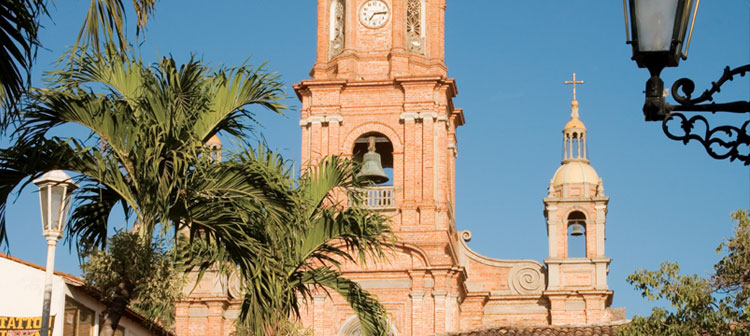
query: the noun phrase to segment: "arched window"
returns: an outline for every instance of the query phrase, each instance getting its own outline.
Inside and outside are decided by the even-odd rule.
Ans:
[[[332,58],[338,55],[344,50],[345,42],[345,7],[344,0],[334,0],[331,6],[330,13],[330,25],[329,32],[330,30],[329,47],[329,58]]]
[[[424,38],[424,0],[407,0],[406,31],[406,48],[408,52],[423,54],[425,49],[424,46],[425,39]]]
[[[568,215],[567,223],[568,251],[568,258],[581,258],[586,257],[586,218],[585,214],[579,211],[574,211]]]
[[[362,329],[357,316],[351,316],[344,322],[338,332],[337,336],[362,336]],[[390,329],[389,336],[398,336],[398,333],[392,323],[390,323]]]

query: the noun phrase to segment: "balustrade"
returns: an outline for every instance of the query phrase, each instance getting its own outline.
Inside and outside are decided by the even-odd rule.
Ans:
[[[395,209],[395,201],[394,186],[370,186],[372,187],[358,188],[353,190],[352,192],[357,194],[362,206],[371,209],[380,210],[391,209]]]

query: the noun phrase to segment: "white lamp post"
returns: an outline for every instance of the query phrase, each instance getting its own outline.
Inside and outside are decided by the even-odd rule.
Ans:
[[[54,170],[46,173],[32,182],[39,188],[41,210],[43,230],[43,234],[47,241],[48,245],[46,267],[46,271],[42,317],[41,335],[45,336],[49,336],[50,306],[51,302],[55,249],[57,241],[63,236],[63,231],[72,199],[72,191],[78,187],[66,173],[61,170]]]

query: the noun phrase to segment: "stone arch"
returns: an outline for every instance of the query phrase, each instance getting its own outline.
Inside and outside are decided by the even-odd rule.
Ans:
[[[338,336],[361,336],[362,334],[361,326],[358,318],[356,315],[352,315],[344,321],[339,329]],[[393,324],[389,318],[390,329],[389,336],[397,336],[399,335],[398,331]]]
[[[425,267],[430,267],[429,259],[425,251],[416,245],[412,244],[404,243],[395,243],[394,246],[406,252],[411,252],[408,254],[413,254],[419,258]]]
[[[342,144],[342,152],[346,155],[351,155],[354,148],[355,142],[359,137],[367,133],[380,133],[387,137],[393,146],[394,152],[402,153],[403,149],[402,140],[396,131],[386,124],[377,122],[369,122],[353,128],[347,135],[344,142]]]
[[[587,219],[590,219],[590,215],[586,209],[582,207],[577,205],[573,205],[568,209],[564,213],[564,215],[563,220],[566,222],[571,213],[576,212],[580,212],[584,214]]]

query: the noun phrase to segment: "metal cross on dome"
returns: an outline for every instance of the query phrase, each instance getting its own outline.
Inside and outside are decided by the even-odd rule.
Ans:
[[[584,81],[582,80],[576,80],[576,74],[574,73],[572,74],[573,80],[571,81],[564,81],[564,84],[572,84],[573,86],[573,99],[574,101],[577,100],[576,97],[576,84],[584,84]]]

